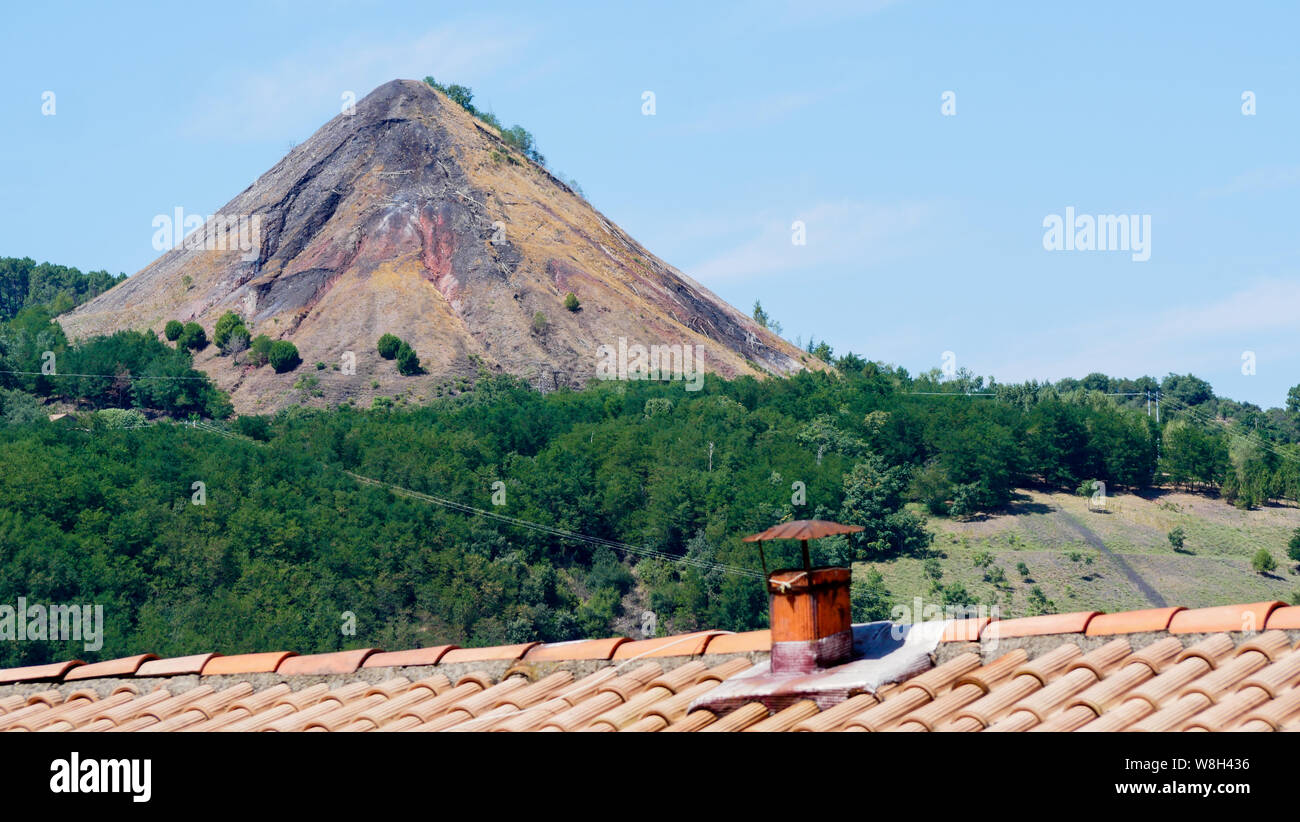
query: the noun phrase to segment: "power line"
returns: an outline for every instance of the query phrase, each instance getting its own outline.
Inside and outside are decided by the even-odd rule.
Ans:
[[[570,531],[524,520],[426,494],[354,473],[345,469],[334,468],[362,483],[385,488],[396,494],[413,498],[465,513],[475,514],[520,527],[527,528],[559,537],[640,555],[694,566],[707,570],[714,570],[761,579],[765,577],[760,572],[719,563],[715,563],[688,557],[678,557],[668,553],[607,539],[585,535]]]
[[[210,378],[205,375],[189,376],[158,376],[123,374],[96,374],[74,373],[51,373],[24,371],[0,370],[0,374],[27,376],[62,377],[100,378],[114,380],[120,379],[133,380],[206,380]]]
[[[417,491],[353,472],[321,461],[323,467],[343,473],[357,482],[386,489],[395,494],[423,501],[463,513],[478,515],[511,525],[530,529],[568,540],[606,547],[623,552],[691,566],[706,570],[713,570],[758,579],[765,578],[761,572],[689,557],[680,557],[669,553],[588,535],[525,520]],[[203,422],[195,421],[183,423],[190,427],[260,446],[264,444]]]
[[[1173,398],[1166,398],[1166,403],[1171,402],[1184,407],[1179,411],[1192,417],[1192,419],[1207,426],[1214,425],[1228,435],[1254,444],[1280,458],[1295,462],[1300,460],[1300,456],[1281,450],[1273,444],[1265,440],[1256,432],[1241,433],[1233,430],[1205,411],[1191,406],[1184,402]]]

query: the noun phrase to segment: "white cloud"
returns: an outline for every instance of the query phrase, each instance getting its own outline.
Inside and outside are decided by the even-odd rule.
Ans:
[[[994,374],[1003,382],[1082,375],[1097,371],[1117,376],[1162,375],[1170,371],[1203,373],[1235,368],[1243,351],[1264,349],[1289,350],[1300,310],[1300,280],[1268,279],[1212,301],[1174,307],[1151,315],[1135,309],[1124,314],[1090,318],[1071,329],[1051,329],[1023,340],[1023,350],[1037,352],[1037,356],[1021,356],[980,370]]]
[[[1214,198],[1286,188],[1300,184],[1300,165],[1275,166],[1251,170],[1235,177],[1225,185],[1200,191],[1201,198]]]
[[[234,72],[213,71],[222,83],[202,90],[181,130],[184,135],[223,140],[303,139],[303,128],[313,130],[341,110],[343,92],[352,91],[359,100],[376,87],[395,78],[420,79],[430,74],[440,79],[463,82],[470,74],[483,75],[485,65],[495,68],[514,59],[528,38],[513,25],[497,20],[482,20],[471,23],[446,24],[420,34],[413,34],[390,41],[360,40],[302,49],[264,67]]]
[[[1207,305],[1178,307],[1165,312],[1155,326],[1154,333],[1168,337],[1210,337],[1214,335],[1247,335],[1257,332],[1280,331],[1294,332],[1300,312],[1300,280],[1266,280]]]
[[[905,254],[909,251],[908,235],[933,217],[938,208],[936,204],[923,202],[880,204],[850,201],[821,203],[811,208],[781,216],[769,213],[755,216],[750,222],[749,238],[737,246],[686,270],[695,278],[704,282],[778,274],[797,275],[814,267],[840,265],[857,269]],[[806,228],[806,245],[794,245],[792,223],[801,220]]]

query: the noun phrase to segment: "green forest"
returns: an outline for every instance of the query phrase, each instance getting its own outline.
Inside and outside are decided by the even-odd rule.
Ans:
[[[515,378],[483,372],[464,391],[420,407],[288,409],[273,416],[235,416],[226,397],[161,332],[125,332],[70,344],[51,318],[117,282],[108,275],[4,258],[0,273],[0,602],[99,603],[105,607],[105,642],[98,654],[50,642],[3,643],[0,668],[78,656],[107,659],[147,651],[163,655],[286,649],[301,653],[373,646],[395,649],[451,642],[465,646],[612,635],[654,610],[660,632],[765,627],[767,615],[756,549],[739,538],[789,518],[829,518],[866,526],[862,534],[819,541],[814,559],[822,563],[926,556],[934,549],[923,516],[968,517],[999,509],[1025,486],[1088,492],[1097,479],[1114,489],[1140,490],[1158,484],[1202,491],[1244,508],[1300,497],[1300,386],[1292,390],[1287,408],[1266,410],[1218,397],[1192,374],[1124,380],[1096,374],[1077,380],[1007,385],[969,374],[921,374],[817,346],[836,370],[781,379],[708,379],[698,393],[672,382],[597,382],[584,389],[539,393]],[[654,555],[592,544],[438,505],[357,480],[353,474],[532,523],[638,547]],[[869,585],[853,593],[856,619],[881,618],[890,609]],[[795,562],[798,545],[768,545],[768,564]],[[1147,411],[1147,393],[1161,396],[1161,421]],[[41,373],[44,352],[56,352],[57,373]],[[355,635],[340,629],[354,615]]]

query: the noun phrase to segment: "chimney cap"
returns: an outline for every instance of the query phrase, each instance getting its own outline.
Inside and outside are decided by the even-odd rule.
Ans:
[[[758,542],[776,539],[786,539],[809,540],[837,534],[857,533],[864,530],[864,526],[840,524],[836,522],[820,520],[798,520],[779,524],[757,534],[744,537],[741,541],[750,542]]]
[[[849,525],[823,520],[797,520],[778,524],[762,532],[742,538],[746,542],[758,542],[765,578],[768,574],[765,558],[762,548],[762,541],[774,539],[796,539],[801,541],[803,568],[804,572],[812,572],[812,567],[807,544],[808,540],[838,534],[856,533],[865,530],[863,526]]]

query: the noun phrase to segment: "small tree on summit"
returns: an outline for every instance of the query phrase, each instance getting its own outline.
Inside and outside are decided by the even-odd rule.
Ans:
[[[569,292],[564,299],[564,307],[571,312],[577,312],[580,308],[580,302],[574,293]]]
[[[442,84],[431,76],[426,76],[423,81],[431,87],[447,95],[450,100],[481,121],[497,129],[503,142],[517,150],[541,166],[546,166],[545,157],[537,150],[532,134],[519,125],[503,128],[499,119],[492,113],[478,110],[472,103],[474,94],[470,87],[459,84]],[[570,187],[577,189],[576,184],[570,182]]]
[[[446,89],[446,93],[449,98],[470,113],[475,114],[477,113],[472,103],[473,96],[473,92],[470,87],[458,84],[451,84]]]

